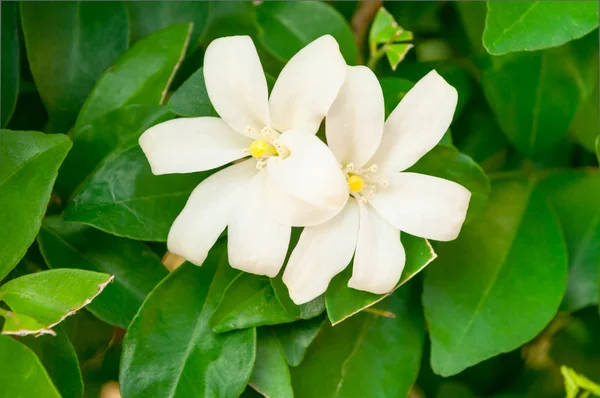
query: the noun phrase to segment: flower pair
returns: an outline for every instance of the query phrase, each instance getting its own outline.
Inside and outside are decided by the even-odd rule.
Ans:
[[[288,263],[283,278],[294,301],[300,305],[324,293],[332,277],[341,271],[355,258],[350,287],[375,293],[385,293],[395,287],[404,266],[405,256],[399,235],[401,230],[414,235],[439,240],[450,240],[456,237],[464,220],[470,196],[469,191],[455,183],[435,177],[403,172],[439,142],[451,122],[457,99],[456,90],[433,71],[416,84],[384,123],[383,94],[375,76],[367,67],[347,67],[334,38],[328,35],[315,40],[296,54],[282,70],[269,97],[265,76],[255,48],[249,37],[240,36],[217,39],[206,49],[204,75],[208,95],[220,118],[208,117],[175,119],[152,127],[140,137],[140,144],[155,174],[198,172],[234,163],[204,180],[192,193],[185,207],[172,226],[168,239],[169,250],[198,265],[203,263],[210,249],[224,229],[228,227],[228,255],[231,266],[244,271],[274,277],[283,265],[289,244],[292,225],[305,227]],[[328,147],[315,135],[325,115]]]

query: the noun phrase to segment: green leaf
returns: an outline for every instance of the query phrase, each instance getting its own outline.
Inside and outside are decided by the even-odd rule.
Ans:
[[[328,316],[332,324],[335,325],[390,296],[392,292],[383,295],[379,295],[363,291],[353,289],[348,287],[348,282],[352,274],[352,262],[344,271],[333,278],[325,295],[325,300]],[[405,233],[401,233],[400,237],[406,253],[406,263],[401,277],[394,290],[397,289],[413,277],[427,266],[432,261],[437,257],[430,244],[427,240],[415,237]]]
[[[37,132],[32,132],[0,130],[0,225],[2,229],[2,250],[0,250],[0,280],[4,278],[17,264],[33,241],[39,229],[48,204],[59,167],[71,146],[69,139],[63,135],[47,135]]]
[[[424,323],[422,313],[414,287],[409,285],[393,294],[381,303],[381,309],[393,313],[393,318],[382,317],[364,312],[335,327],[325,326],[310,347],[304,360],[299,367],[291,368],[293,388],[298,397],[396,397],[407,396],[416,378],[419,369],[424,337]]]
[[[322,314],[325,309],[324,297],[320,296],[308,302],[301,305],[297,305],[294,303],[289,295],[289,291],[282,279],[283,272],[276,277],[270,279],[271,286],[272,286],[279,301],[286,311],[296,319],[310,319]],[[291,253],[288,250],[288,260]]]
[[[78,113],[95,83],[102,74],[128,48],[129,32],[129,22],[124,4],[120,2],[101,3],[89,2],[47,2],[39,3],[23,2],[21,6],[21,15],[28,60],[37,89],[48,112],[54,132],[65,132],[74,124]]]
[[[18,23],[18,3],[14,2],[1,2],[1,12],[2,32],[1,39],[1,75],[0,128],[5,127],[12,115],[15,109],[19,90],[20,70],[20,53]]]
[[[412,33],[407,31],[399,25],[394,18],[385,8],[381,7],[378,11],[371,26],[369,34],[369,44],[371,49],[374,50],[378,44],[394,43],[395,42],[414,39]]]
[[[595,396],[600,396],[600,385],[597,384],[590,380],[586,377],[577,373],[572,369],[568,367],[563,365],[561,368],[561,372],[564,378],[565,382],[566,398],[575,398],[579,396],[585,396],[579,393],[583,391],[587,391],[591,393]]]
[[[399,63],[402,62],[409,50],[414,47],[412,44],[391,44],[386,46],[386,55],[391,67],[394,72]]]
[[[174,24],[183,23],[193,23],[193,30],[190,39],[190,49],[194,49],[197,45],[202,34],[206,30],[209,11],[209,2],[173,1],[152,1],[150,2],[127,2],[126,4],[131,22],[131,41],[134,43],[153,33],[158,30]]]
[[[426,273],[423,301],[432,343],[431,364],[434,372],[445,377],[458,373],[466,368],[495,355],[513,350],[531,339],[544,328],[555,315],[566,288],[567,274],[567,254],[559,222],[555,213],[543,194],[536,190],[533,182],[519,179],[507,179],[494,181],[486,213],[464,227],[458,240],[437,246],[440,261]]]
[[[75,127],[76,131],[98,118],[110,112],[130,104],[159,105],[165,100],[170,83],[185,54],[191,32],[191,24],[181,24],[171,26],[154,33],[137,43],[118,59],[115,64],[102,75],[86,100],[77,119]]]
[[[73,147],[61,167],[56,187],[61,197],[67,200],[76,190],[110,155],[127,148],[137,146],[139,136],[147,129],[158,123],[171,119],[173,116],[165,106],[129,105],[106,114],[79,128],[73,136]]]
[[[73,397],[82,397],[84,387],[81,372],[79,366],[79,361],[73,346],[61,326],[56,326],[57,336],[44,336],[36,337],[30,336],[20,339],[21,342],[29,347],[37,356],[48,373],[50,378],[62,396],[66,398]]]
[[[121,389],[123,396],[131,398],[140,397],[192,397],[201,396],[238,397],[244,389],[250,377],[256,354],[256,329],[237,330],[222,334],[214,334],[207,323],[216,308],[227,286],[239,272],[231,268],[227,262],[227,251],[224,243],[217,243],[201,268],[187,262],[174,271],[151,292],[131,324],[124,339],[120,376]]]
[[[105,322],[124,328],[128,326],[148,294],[168,273],[158,257],[143,243],[116,237],[78,223],[63,222],[59,217],[48,217],[44,221],[37,239],[46,263],[52,268],[66,267],[108,273],[114,275],[114,281],[106,287],[104,293],[90,304],[88,309]]]
[[[252,375],[249,381],[249,385],[264,396],[267,397],[290,398],[294,396],[292,389],[290,374],[283,350],[277,339],[269,329],[261,328],[257,332],[257,344],[256,359]]]
[[[483,36],[483,43],[488,52],[495,55],[499,55],[515,51],[531,51],[558,46],[574,39],[580,38],[598,27],[598,2],[545,1],[525,2],[501,2],[487,1],[488,10],[485,29]]]
[[[455,147],[448,145],[440,144],[425,155],[412,167],[408,171],[435,176],[456,182],[469,190],[472,194],[469,204],[469,209],[467,215],[467,221],[473,220],[485,210],[486,205],[490,191],[490,184],[489,180],[479,165],[473,161],[470,157],[458,151]]]
[[[136,146],[109,155],[82,186],[65,211],[63,219],[87,224],[108,233],[137,240],[156,241],[166,241],[169,230],[173,222],[184,206],[193,189],[212,172],[153,176],[148,162],[140,147]]]
[[[569,255],[569,274],[567,287],[561,310],[570,311],[577,311],[589,305],[594,305],[598,303],[598,283],[600,260],[600,207],[597,202],[600,197],[600,174],[596,172],[565,172],[547,179],[540,185],[540,189],[553,205],[560,220]]]
[[[7,397],[30,397],[61,398],[61,396],[48,375],[42,364],[33,351],[23,344],[8,336],[4,336],[0,335],[0,354],[3,359],[10,359],[10,361],[6,360],[0,362],[0,384],[2,387],[2,393]]]
[[[595,143],[597,159],[598,159],[598,163],[600,164],[600,137],[599,135],[596,139],[596,143]]]
[[[596,89],[579,109],[571,124],[570,129],[573,138],[580,144],[589,151],[593,153],[595,152],[595,146],[597,137],[600,130],[600,94],[598,90],[598,83],[596,83]]]
[[[40,330],[10,327],[5,324],[2,333],[18,335],[38,334],[55,334],[51,329],[65,319],[87,305],[113,280],[113,276],[107,274],[73,269],[56,269],[22,276],[12,280],[0,286],[0,300],[5,302],[13,312],[34,318],[45,327]]]
[[[168,103],[170,110],[174,113],[180,116],[186,117],[219,116],[212,105],[208,96],[203,73],[203,68],[201,67],[185,81],[182,85],[171,97]]]
[[[298,366],[303,360],[307,350],[321,329],[324,323],[324,317],[316,317],[308,320],[303,320],[292,323],[273,326],[271,329],[278,340],[283,350],[286,360],[290,366]]]
[[[258,37],[263,46],[273,55],[283,61],[287,61],[302,48],[314,40],[326,34],[332,35],[339,43],[342,54],[349,65],[355,65],[357,61],[357,49],[352,31],[343,17],[339,12],[327,4],[313,1],[304,1],[302,2],[264,2],[256,9],[258,23],[261,29]]]
[[[485,20],[487,12],[487,8],[485,2],[455,2],[453,3],[459,15],[460,21],[464,29],[473,53],[478,54],[482,53],[484,49],[482,42],[482,37],[485,25]]]
[[[415,83],[409,80],[398,78],[384,78],[380,80],[380,82],[384,97],[386,119],[400,102],[403,97],[411,90]]]

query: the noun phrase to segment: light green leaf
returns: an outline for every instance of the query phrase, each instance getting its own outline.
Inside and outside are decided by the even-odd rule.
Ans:
[[[324,324],[324,317],[317,317],[307,320],[302,320],[292,323],[273,326],[271,329],[282,347],[286,360],[290,366],[298,366],[303,360],[307,350],[316,337]]]
[[[75,132],[92,121],[110,112],[130,104],[159,105],[165,100],[170,83],[185,54],[191,32],[191,24],[180,24],[171,26],[154,33],[137,43],[118,59],[115,64],[102,75],[86,100],[76,121]]]
[[[224,243],[217,243],[201,268],[187,262],[174,271],[151,292],[131,324],[124,339],[120,378],[122,395],[129,398],[142,397],[181,397],[216,396],[226,398],[239,396],[250,378],[256,354],[256,329],[237,330],[222,334],[214,334],[207,323],[216,308],[227,286],[239,272],[231,268],[227,262],[227,251]]]
[[[10,361],[5,360],[0,362],[0,384],[2,387],[2,392],[7,397],[30,397],[61,398],[61,396],[48,375],[42,364],[33,351],[23,344],[16,340],[8,336],[0,335],[0,354],[2,358],[10,358]]]
[[[28,60],[36,86],[48,112],[54,132],[65,132],[72,127],[83,104],[95,83],[102,74],[128,48],[129,34],[129,23],[125,7],[122,2],[99,3],[93,2],[44,2],[40,3],[24,2],[21,6],[21,15]]]
[[[257,332],[257,344],[256,359],[252,375],[249,381],[249,385],[265,397],[290,398],[294,396],[292,389],[290,374],[283,350],[277,339],[270,329],[260,328]]]
[[[385,8],[381,7],[376,14],[370,29],[369,38],[369,42],[372,53],[378,44],[392,43],[400,41],[410,40],[414,39],[412,33],[407,31],[399,25],[394,18]]]
[[[107,286],[103,294],[91,303],[88,309],[105,322],[124,328],[129,325],[147,295],[168,273],[158,257],[143,243],[116,237],[78,223],[65,222],[59,217],[48,217],[44,221],[37,239],[46,263],[52,268],[72,268],[109,273],[115,276],[114,282]]]
[[[398,397],[407,396],[416,378],[419,369],[424,338],[424,322],[415,285],[398,290],[379,305],[382,310],[393,313],[393,318],[381,317],[377,315],[364,312],[337,326],[325,326],[310,347],[301,365],[291,369],[294,390],[297,397]]]
[[[391,294],[379,295],[363,291],[353,289],[348,287],[348,282],[352,274],[352,262],[344,271],[333,278],[325,295],[325,300],[328,316],[332,324],[335,325],[341,322],[363,310],[379,302]],[[422,270],[432,261],[437,257],[430,244],[427,240],[415,237],[405,233],[401,233],[400,237],[406,253],[406,262],[404,270],[400,279],[394,290],[400,287]]]
[[[323,35],[331,34],[339,43],[342,54],[349,65],[355,65],[357,61],[357,49],[352,31],[343,17],[338,11],[325,3],[313,1],[304,1],[302,2],[264,2],[256,8],[258,24],[262,27],[258,37],[264,47],[273,55],[283,61],[289,60],[292,56],[309,43]]]
[[[495,55],[499,55],[515,51],[531,51],[558,46],[574,39],[580,38],[598,27],[598,2],[543,1],[501,2],[487,1],[488,10],[485,29],[483,36],[483,43],[488,52]]]
[[[561,372],[564,378],[565,383],[566,397],[569,398],[575,398],[579,396],[583,396],[582,392],[586,391],[596,396],[600,396],[600,385],[590,380],[586,377],[577,373],[572,369],[566,366],[561,366]]]
[[[37,132],[32,132],[0,130],[0,236],[2,236],[2,250],[0,250],[0,280],[4,278],[17,264],[33,241],[39,229],[48,204],[59,167],[71,146],[69,139],[63,135],[47,135]]]
[[[2,32],[1,39],[1,90],[0,113],[0,128],[5,127],[13,114],[16,104],[19,90],[20,72],[20,53],[18,23],[18,3],[14,2],[1,2],[1,12]]]
[[[71,269],[56,269],[22,276],[12,280],[0,286],[0,301],[4,301],[14,313],[28,316],[35,319],[45,327],[40,330],[33,330],[25,328],[15,328],[16,324],[9,325],[5,323],[2,333],[16,335],[40,334],[55,333],[50,330],[65,319],[87,305],[113,280],[113,276],[95,272]]]
[[[450,376],[497,354],[510,351],[530,340],[545,327],[554,316],[565,291],[567,278],[567,252],[557,216],[544,196],[534,186],[534,182],[517,179],[494,180],[486,213],[464,227],[458,240],[437,246],[440,260],[426,273],[423,301],[432,343],[431,365],[434,372],[443,376]],[[511,325],[507,329],[497,325]]]
[[[391,67],[394,72],[399,63],[402,62],[409,50],[414,47],[412,44],[390,44],[386,46],[386,55]]]
[[[202,66],[184,82],[180,88],[175,91],[169,100],[168,105],[172,112],[180,116],[186,117],[219,116],[212,105],[209,98],[204,79]]]
[[[596,89],[579,109],[572,122],[570,128],[569,128],[573,138],[580,144],[589,151],[593,153],[595,152],[595,146],[597,137],[600,130],[600,95],[598,91],[598,83],[596,83]]]

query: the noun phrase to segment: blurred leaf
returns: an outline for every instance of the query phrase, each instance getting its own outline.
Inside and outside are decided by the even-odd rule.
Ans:
[[[77,119],[75,127],[75,134],[81,128],[96,119],[110,112],[130,104],[158,105],[164,102],[171,81],[186,51],[191,31],[191,24],[180,24],[171,26],[156,32],[135,44],[124,54],[99,79],[85,102]]]
[[[457,10],[462,24],[470,43],[473,53],[477,54],[483,52],[484,49],[482,39],[487,11],[486,3],[477,1],[459,1],[451,3]]]
[[[600,164],[600,137],[599,135],[596,139],[596,143],[595,143],[597,159],[598,159],[598,163]]]
[[[400,102],[403,97],[411,90],[415,83],[409,80],[398,78],[382,78],[380,81],[384,97],[386,118],[388,117]]]
[[[105,352],[111,344],[114,336],[115,328],[101,321],[88,311],[81,311],[71,316],[69,316],[60,326],[66,333],[73,346],[82,366],[100,356]]]
[[[37,132],[0,130],[0,227],[2,239],[2,250],[0,250],[0,280],[4,278],[17,264],[33,241],[39,229],[48,204],[59,167],[71,146],[69,139],[62,135],[47,135]]]
[[[116,237],[78,223],[63,222],[59,217],[49,217],[44,220],[38,239],[39,245],[47,264],[52,268],[75,268],[108,273],[114,275],[114,281],[106,287],[104,293],[90,304],[88,309],[101,319],[109,323],[126,329],[148,294],[168,273],[158,257],[143,243]]]
[[[256,9],[258,23],[262,29],[259,34],[259,39],[266,49],[273,55],[283,61],[287,61],[302,48],[314,40],[326,34],[332,35],[340,45],[340,51],[349,65],[355,65],[357,61],[357,49],[352,31],[342,15],[328,4],[314,1],[304,1],[302,2],[264,2]]]
[[[125,5],[121,2],[100,3],[96,2],[22,2],[21,7],[21,16],[29,63],[37,88],[49,114],[54,132],[66,132],[74,123],[79,111],[95,83],[102,74],[128,47],[129,33],[129,23]]]
[[[393,319],[364,312],[335,327],[325,326],[310,347],[300,366],[291,369],[294,391],[298,397],[394,397],[407,396],[417,376],[424,339],[424,322],[414,285],[408,285],[381,302],[380,308],[393,314]]]
[[[434,371],[444,377],[458,373],[468,367],[500,353],[515,349],[532,338],[545,327],[555,314],[566,288],[567,274],[567,254],[558,219],[543,194],[536,190],[533,183],[525,180],[507,179],[494,181],[486,213],[464,227],[456,241],[438,246],[440,261],[426,273],[423,301],[432,343],[431,365]]]
[[[598,82],[596,82],[596,89],[579,109],[572,122],[570,128],[573,138],[581,145],[589,151],[593,153],[595,152],[595,144],[600,128],[600,104],[599,100],[600,94],[598,90]]]
[[[256,8],[252,2],[248,1],[211,1],[209,4],[209,14],[208,27],[206,33],[201,40],[204,47],[208,46],[212,40],[220,37],[240,35],[244,35],[255,36],[257,32],[256,12]]]
[[[140,147],[136,143],[135,146],[113,153],[103,160],[92,176],[83,184],[65,211],[63,219],[90,225],[108,233],[137,240],[158,241],[166,241],[169,230],[173,222],[184,206],[192,191],[210,172],[153,176],[148,162]]]
[[[379,295],[363,291],[353,289],[348,287],[348,282],[352,274],[352,262],[344,271],[333,278],[325,295],[325,299],[328,316],[332,324],[335,325],[345,320],[363,310],[377,303],[392,294],[392,292],[383,295]],[[395,289],[397,289],[421,271],[432,261],[437,257],[430,244],[427,240],[409,235],[405,233],[400,233],[400,237],[406,253],[406,263],[401,277]]]
[[[186,117],[219,116],[213,107],[208,96],[203,73],[203,68],[201,67],[185,81],[179,89],[173,93],[168,103],[169,109],[174,113],[180,116]]]
[[[265,397],[290,398],[294,396],[292,388],[289,369],[284,354],[283,350],[277,339],[269,329],[261,328],[257,330],[257,338],[256,359],[253,371],[249,381],[249,385]]]
[[[112,281],[113,277],[107,274],[81,270],[69,269],[56,269],[23,276],[12,280],[0,286],[0,300],[5,302],[15,313],[22,314],[35,319],[42,324],[45,328],[34,330],[24,328],[13,322],[5,322],[2,334],[26,335],[31,334],[55,334],[51,329],[66,318],[87,305]]]
[[[439,16],[440,2],[428,1],[388,1],[383,4],[389,12],[393,15],[400,25],[413,32],[417,32],[417,36],[422,36],[418,33],[428,34],[438,32],[443,28]]]
[[[321,329],[324,323],[324,317],[317,317],[307,320],[302,320],[292,323],[273,326],[271,329],[282,347],[287,363],[291,366],[298,366],[303,360],[307,350]]]
[[[37,337],[29,336],[19,340],[26,345],[36,354],[60,393],[65,398],[80,398],[83,394],[83,382],[78,359],[73,346],[60,325],[55,328],[57,336],[43,336]]]
[[[598,27],[598,2],[592,2],[545,1],[523,2],[501,2],[487,1],[488,11],[483,39],[484,46],[491,54],[499,55],[514,51],[530,51],[559,46],[571,40],[579,38]]]
[[[193,30],[191,35],[189,48],[192,50],[197,46],[200,38],[206,29],[209,12],[209,2],[177,1],[144,1],[142,2],[127,2],[126,4],[131,23],[131,40],[133,44],[156,31],[174,24],[183,23],[193,23]]]
[[[236,397],[240,395],[250,378],[256,354],[256,329],[248,329],[219,334],[213,333],[208,324],[208,320],[217,306],[227,286],[239,272],[228,266],[226,245],[217,243],[201,268],[187,262],[173,272],[151,292],[131,324],[124,339],[120,378],[122,395],[126,397],[190,397],[203,396]]]
[[[10,119],[14,111],[16,106],[19,88],[20,72],[20,52],[18,22],[18,3],[14,2],[2,2],[0,6],[1,8],[1,22],[2,27],[1,42],[1,91],[0,128],[4,128]]]
[[[61,398],[61,396],[48,375],[42,364],[33,351],[23,344],[8,336],[0,335],[0,353],[2,358],[7,360],[0,361],[0,383],[3,395],[7,397],[30,397]]]

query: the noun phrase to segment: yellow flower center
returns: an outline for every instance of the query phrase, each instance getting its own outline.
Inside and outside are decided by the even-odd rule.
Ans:
[[[263,140],[256,140],[251,143],[249,148],[249,152],[251,156],[258,159],[262,157],[267,154],[270,154],[274,156],[278,155],[276,148]]]
[[[348,186],[350,191],[355,193],[360,191],[364,188],[365,184],[364,180],[360,177],[356,175],[351,175],[347,180]]]

